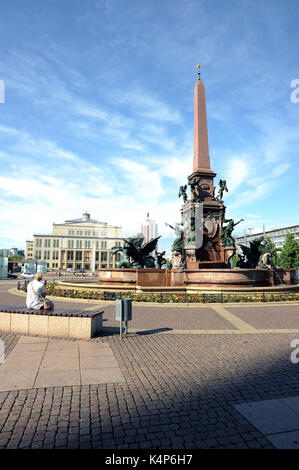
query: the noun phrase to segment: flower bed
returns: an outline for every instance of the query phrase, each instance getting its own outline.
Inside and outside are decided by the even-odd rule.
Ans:
[[[54,284],[47,284],[47,295],[68,298],[82,299],[99,300],[113,300],[119,298],[129,298],[136,302],[147,302],[170,303],[238,303],[261,302],[299,301],[299,293],[264,294],[260,295],[222,294],[224,293],[216,294],[164,294],[160,293],[152,294],[139,294],[128,292],[106,293],[108,292],[89,291],[57,288]],[[26,288],[22,286],[21,290],[26,290]]]

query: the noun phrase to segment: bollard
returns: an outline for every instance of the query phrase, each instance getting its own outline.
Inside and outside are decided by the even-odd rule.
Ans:
[[[119,321],[120,321],[120,339],[122,339],[122,330],[123,312],[123,303],[122,299],[116,299],[115,302],[115,319]]]
[[[120,322],[120,337],[122,340],[122,322],[125,321],[125,329],[126,335],[128,332],[128,323],[132,318],[132,299],[116,299],[115,302],[115,319]]]
[[[129,322],[132,318],[132,299],[123,299],[123,316],[125,323],[125,329],[126,335],[128,332],[128,320]]]

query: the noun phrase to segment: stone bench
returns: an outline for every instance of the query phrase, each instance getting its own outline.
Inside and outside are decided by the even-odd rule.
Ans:
[[[87,307],[80,310],[66,310],[55,308],[52,310],[34,310],[21,307],[0,304],[0,331],[16,333],[22,333],[35,335],[64,337],[84,339],[89,339],[93,337],[102,330],[103,318],[104,311],[96,306]]]

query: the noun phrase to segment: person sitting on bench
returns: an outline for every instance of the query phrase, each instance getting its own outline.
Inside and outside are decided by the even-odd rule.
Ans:
[[[41,282],[42,278],[42,274],[40,273],[36,273],[34,279],[28,284],[27,289],[26,307],[29,309],[39,310],[44,308],[44,303],[43,298],[45,298],[46,294],[46,289],[45,284]]]

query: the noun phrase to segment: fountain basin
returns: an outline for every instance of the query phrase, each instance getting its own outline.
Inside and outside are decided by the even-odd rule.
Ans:
[[[99,284],[111,285],[116,284],[128,285],[128,287],[133,285],[144,286],[169,286],[170,282],[171,270],[150,268],[148,269],[132,268],[124,269],[116,268],[112,269],[108,268],[105,268],[98,270],[99,280]]]
[[[249,286],[265,286],[269,285],[268,278],[268,270],[256,269],[202,269],[198,270],[185,270],[185,276],[184,283],[189,286],[210,287],[224,286],[228,287]]]
[[[277,279],[276,273],[272,270],[248,269],[197,269],[193,270],[173,269],[135,269],[103,268],[98,271],[99,278],[98,282],[91,280],[84,279],[68,280],[62,280],[56,281],[57,287],[88,291],[104,291],[146,293],[189,293],[191,294],[203,292],[215,293],[219,292],[234,293],[250,293],[255,294],[265,292],[271,293],[294,292],[299,292],[299,285],[296,285],[295,270],[285,269],[281,269],[278,271],[280,279]],[[280,278],[284,283],[279,285],[277,281],[281,282]]]
[[[123,290],[142,290],[151,287],[156,290],[179,288],[199,288],[214,289],[227,287],[236,289],[244,287],[275,286],[281,280],[283,284],[288,285],[295,284],[295,270],[286,269],[286,270],[281,269],[277,271],[262,269],[241,269],[237,268],[233,269],[221,268],[197,269],[137,269],[103,268],[98,271],[99,279],[99,287],[104,289],[116,287]],[[276,273],[279,273],[279,280]]]

